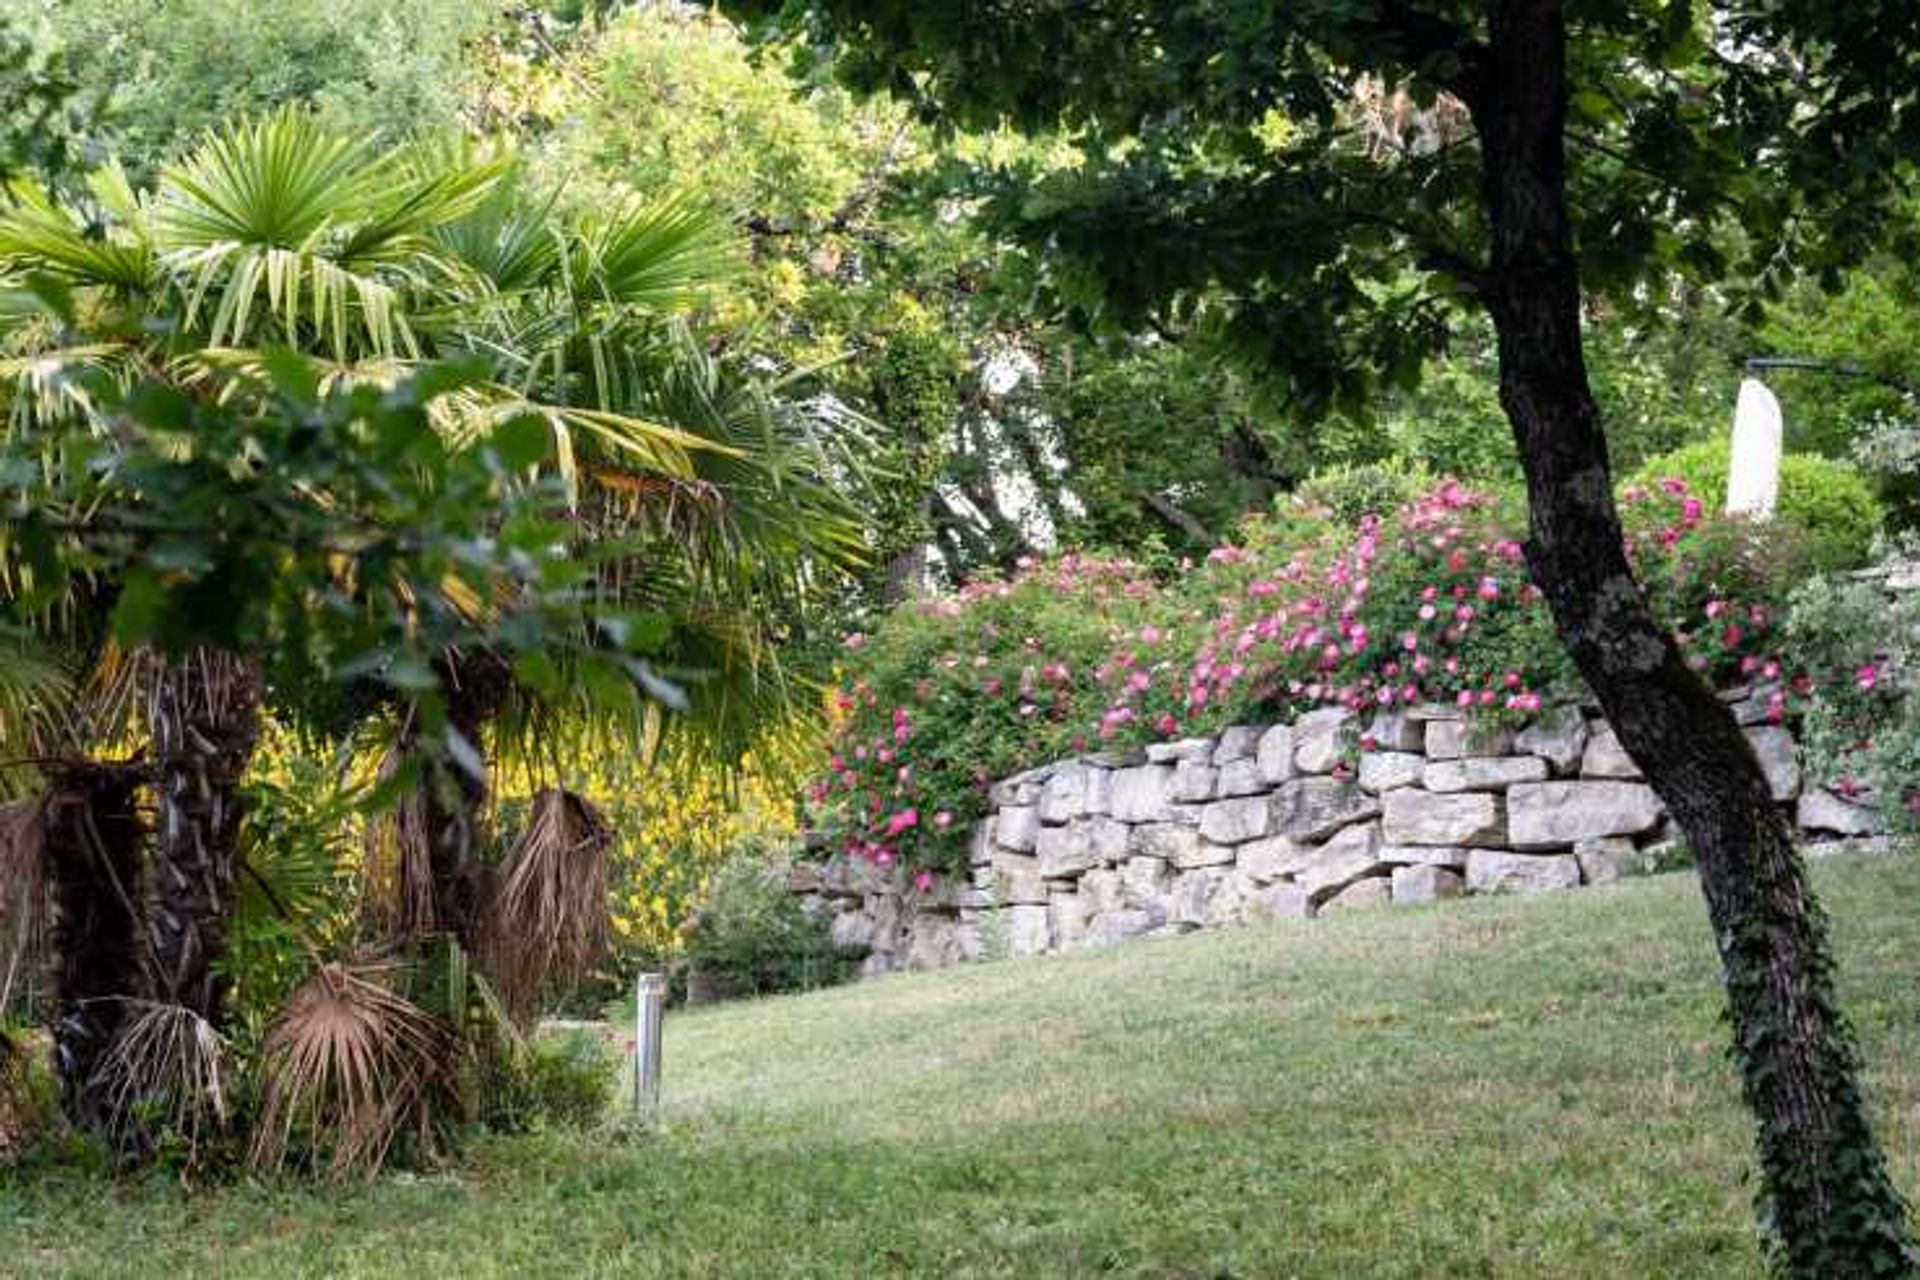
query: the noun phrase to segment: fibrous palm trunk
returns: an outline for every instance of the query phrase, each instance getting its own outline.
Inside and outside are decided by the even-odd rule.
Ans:
[[[454,759],[438,758],[423,776],[422,808],[437,927],[470,952],[476,948],[486,899],[488,868],[483,859],[485,806],[490,791],[487,777],[469,767],[480,757],[486,726],[501,711],[511,686],[510,672],[500,659],[488,653],[449,656],[445,664],[448,727],[472,750],[466,767]]]
[[[224,983],[217,970],[233,905],[239,830],[243,812],[240,785],[259,737],[261,681],[249,662],[229,652],[201,648],[164,667],[157,676],[149,700],[148,723],[157,772],[153,896],[149,924],[154,959],[155,999],[187,1008],[217,1026],[221,1018]]]
[[[1868,1124],[1849,1033],[1834,1001],[1830,944],[1788,824],[1732,715],[1686,664],[1671,637],[1655,622],[1630,568],[1613,499],[1606,444],[1583,362],[1579,284],[1568,205],[1564,142],[1567,100],[1566,17],[1560,0],[1495,0],[1486,57],[1464,83],[1482,148],[1492,254],[1483,290],[1498,333],[1501,397],[1526,469],[1530,511],[1529,562],[1567,647],[1624,745],[1686,833],[1695,851],[1723,970],[1747,1101],[1757,1124],[1767,1212],[1793,1274],[1826,1277],[1910,1274],[1917,1265],[1900,1202]]]
[[[145,772],[138,766],[76,762],[49,768],[49,790],[43,802],[44,856],[52,893],[51,939],[54,1060],[63,1109],[75,1126],[103,1133],[116,1127],[109,1092],[98,1079],[97,1069],[125,1019],[128,999],[140,996],[145,979],[139,955],[139,868],[143,831],[135,801]]]

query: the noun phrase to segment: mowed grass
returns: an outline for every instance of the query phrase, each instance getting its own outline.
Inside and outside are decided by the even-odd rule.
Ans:
[[[458,1170],[342,1191],[284,1185],[199,1191],[52,1177],[0,1188],[0,1273],[30,1276],[1134,1275],[1139,1276],[1750,1276],[1760,1267],[1750,1203],[1754,1159],[1720,1020],[1721,1000],[1697,883],[1687,874],[1571,894],[1483,901],[1146,942],[1103,953],[996,964],[673,1016],[667,1027],[667,1131],[659,1137],[530,1137],[481,1143]],[[1879,1132],[1909,1194],[1920,1179],[1920,858],[1839,859],[1814,868],[1841,950],[1844,997],[1863,1039]]]

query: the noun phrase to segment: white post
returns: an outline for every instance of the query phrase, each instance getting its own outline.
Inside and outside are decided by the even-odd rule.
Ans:
[[[636,979],[636,1008],[634,1064],[634,1105],[641,1118],[650,1124],[658,1120],[660,1104],[663,1017],[667,991],[666,975],[658,973],[643,973]]]
[[[1768,519],[1773,513],[1777,498],[1782,451],[1783,417],[1779,403],[1763,382],[1751,377],[1743,379],[1739,389],[1732,435],[1725,510],[1730,514],[1749,515],[1756,519]]]

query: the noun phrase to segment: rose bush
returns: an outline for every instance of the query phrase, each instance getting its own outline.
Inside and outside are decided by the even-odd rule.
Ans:
[[[1284,720],[1319,704],[1381,710],[1442,701],[1484,715],[1521,720],[1580,687],[1527,570],[1519,537],[1525,523],[1514,503],[1444,479],[1395,508],[1343,522],[1325,507],[1297,498],[1245,523],[1238,537],[1164,583],[1126,560],[1079,554],[1022,564],[1009,579],[973,582],[952,595],[902,605],[871,633],[846,637],[845,682],[833,695],[827,768],[809,791],[815,818],[855,856],[915,868],[925,886],[935,872],[963,868],[967,832],[985,808],[991,782],[1051,759],[1181,736],[1214,734],[1228,724]],[[1718,682],[1782,675],[1772,603],[1809,563],[1803,541],[1788,522],[1763,525],[1713,514],[1679,478],[1622,493],[1629,550],[1658,612],[1705,677]]]

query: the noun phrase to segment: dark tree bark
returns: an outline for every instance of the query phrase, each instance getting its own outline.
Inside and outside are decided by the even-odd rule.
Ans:
[[[149,927],[154,959],[155,999],[184,1006],[217,1026],[223,1015],[224,983],[213,967],[222,954],[233,905],[239,829],[243,815],[240,785],[260,734],[260,676],[246,660],[229,652],[201,649],[162,669],[147,708],[149,729],[157,769],[153,891]]]
[[[423,775],[423,811],[438,928],[471,952],[478,944],[489,869],[481,858],[488,780],[450,761],[438,761]],[[492,653],[450,655],[445,662],[448,725],[480,754],[486,727],[502,708],[511,689],[511,674],[504,662]]]
[[[1911,1274],[1916,1261],[1899,1194],[1891,1184],[1865,1114],[1851,1037],[1834,1001],[1829,943],[1785,814],[1774,802],[1757,760],[1728,710],[1687,666],[1672,638],[1655,622],[1626,557],[1603,432],[1582,357],[1579,281],[1566,202],[1564,135],[1567,82],[1564,14],[1559,0],[1494,0],[1487,52],[1462,83],[1481,141],[1492,253],[1482,289],[1498,333],[1501,397],[1524,462],[1530,502],[1529,563],[1569,651],[1616,731],[1692,843],[1720,954],[1746,1096],[1758,1126],[1764,1205],[1788,1266],[1797,1275],[1832,1277]]]
[[[49,790],[43,802],[43,852],[53,900],[51,937],[54,1061],[63,1111],[78,1128],[105,1133],[116,1127],[109,1094],[95,1074],[125,1019],[128,999],[140,995],[145,980],[138,950],[139,867],[143,832],[135,801],[145,773],[138,767],[80,762],[49,769]]]

